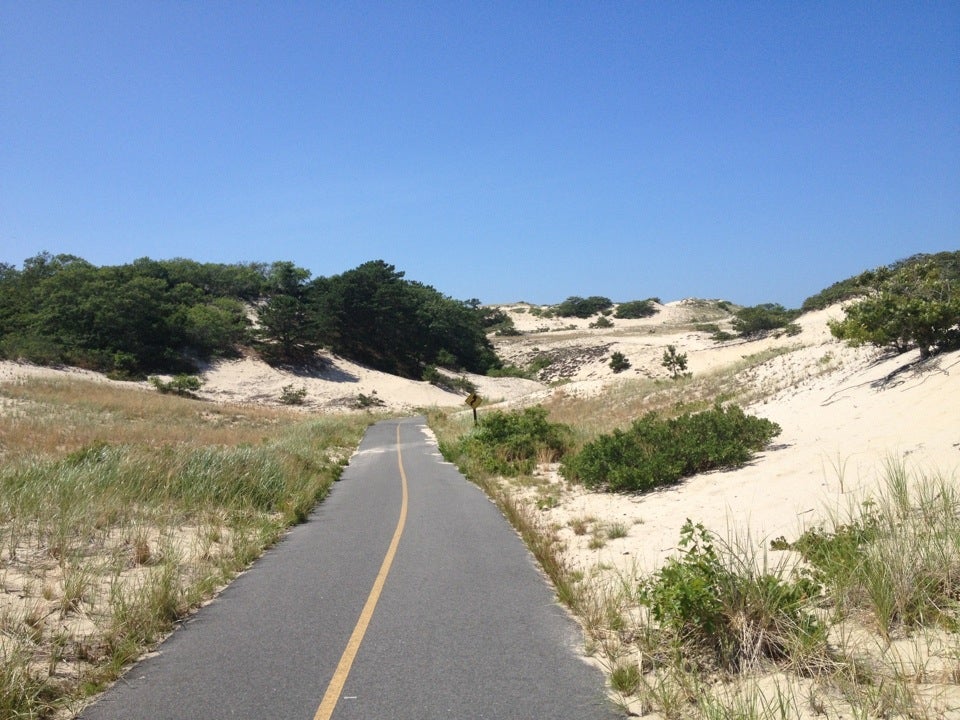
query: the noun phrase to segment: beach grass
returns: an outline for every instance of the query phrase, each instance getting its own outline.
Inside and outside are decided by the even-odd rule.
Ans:
[[[337,477],[370,421],[369,415],[311,416],[288,409],[217,405],[123,386],[72,379],[29,379],[0,384],[0,698],[0,717],[42,718],[71,713],[174,627],[175,622],[201,604],[281,537],[286,527],[304,520]]]

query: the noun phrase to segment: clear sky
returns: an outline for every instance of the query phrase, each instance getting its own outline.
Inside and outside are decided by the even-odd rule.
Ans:
[[[460,300],[557,302],[571,295],[603,295],[618,301],[646,298],[722,298],[745,304],[779,302],[792,307],[836,280],[916,253],[960,249],[960,1],[856,2],[559,2],[343,2],[185,2],[0,0],[0,261],[17,265],[40,252],[75,254],[97,265],[125,264],[139,257],[185,257],[205,262],[292,261],[318,275],[333,275],[378,258]]]

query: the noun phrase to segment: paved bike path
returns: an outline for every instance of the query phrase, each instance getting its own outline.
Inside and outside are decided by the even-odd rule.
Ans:
[[[136,666],[80,718],[87,720],[190,718],[315,718],[398,529],[404,479],[407,487],[407,514],[382,591],[331,714],[332,720],[430,720],[436,718],[587,720],[620,717],[606,700],[602,675],[576,655],[581,631],[558,605],[521,540],[486,496],[439,456],[435,445],[427,441],[422,418],[383,422],[371,427],[338,484],[310,517],[167,640],[157,654]]]

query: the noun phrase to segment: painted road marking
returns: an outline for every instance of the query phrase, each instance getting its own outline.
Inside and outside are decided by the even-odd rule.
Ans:
[[[397,460],[401,478],[402,496],[400,515],[393,537],[373,586],[364,606],[359,619],[351,635],[315,715],[313,720],[330,720],[346,681],[355,658],[374,612],[393,562],[404,528],[407,512],[408,501],[407,480],[403,467],[400,440],[400,425],[397,424]]]

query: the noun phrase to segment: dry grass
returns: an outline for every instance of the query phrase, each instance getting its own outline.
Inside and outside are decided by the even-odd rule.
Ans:
[[[279,537],[285,526],[302,520],[338,475],[342,463],[355,447],[369,419],[359,416],[310,419],[291,411],[223,406],[87,381],[36,379],[0,385],[0,646],[0,717],[41,718],[72,714],[85,696],[100,689],[142,652],[165,635],[175,621],[207,599]]]
[[[158,447],[185,444],[193,446],[234,446],[245,443],[260,443],[280,423],[290,424],[291,413],[269,408],[218,406],[135,388],[128,389],[89,381],[61,379],[52,380],[32,379],[2,385],[0,414],[0,451],[7,462],[29,455],[53,457],[101,442],[116,442],[120,437],[125,444]]]

